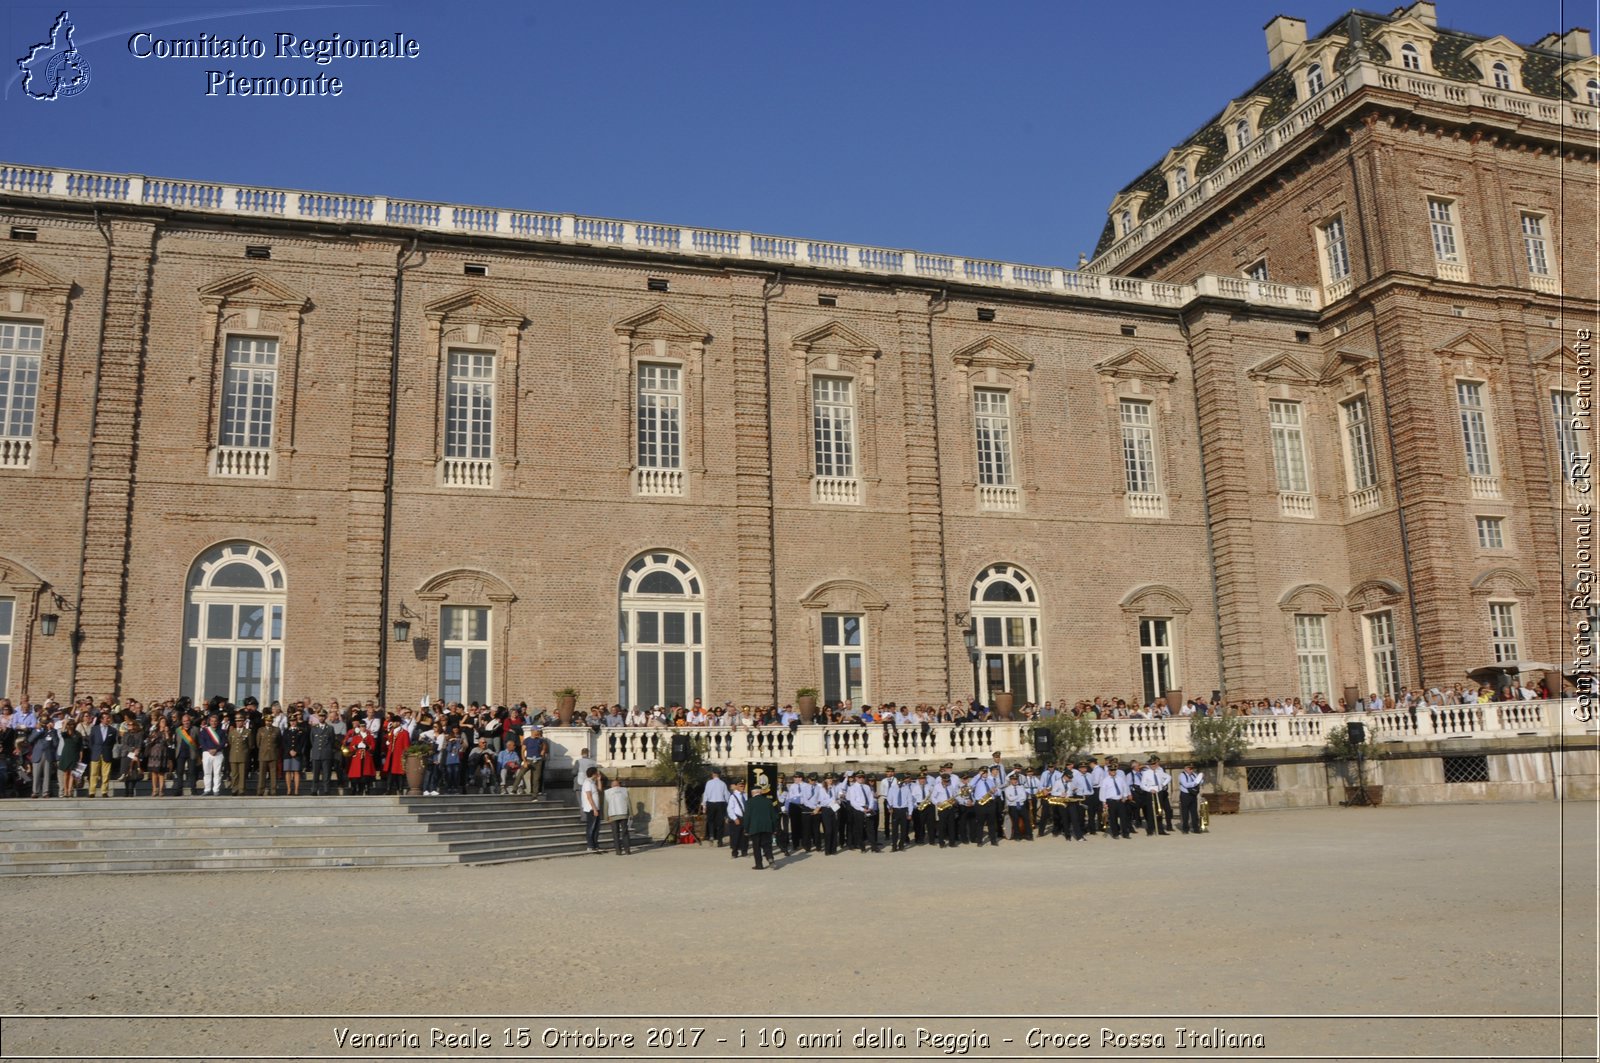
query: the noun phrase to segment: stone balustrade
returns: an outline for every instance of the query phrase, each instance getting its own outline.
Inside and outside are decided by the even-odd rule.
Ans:
[[[491,236],[529,244],[604,246],[652,256],[809,267],[837,272],[903,277],[1130,304],[1176,308],[1205,293],[1268,306],[1318,310],[1322,299],[1317,289],[1206,275],[1187,285],[1060,268],[769,235],[560,214],[227,184],[180,181],[129,174],[108,174],[0,163],[0,193],[38,199],[140,205],[197,213]]]
[[[213,450],[212,473],[220,477],[249,478],[266,478],[271,476],[272,452],[267,448],[228,446],[219,446]]]
[[[904,763],[913,765],[988,759],[996,751],[1009,763],[1033,757],[1032,724],[1021,720],[968,724],[932,724],[925,728],[897,728],[886,725],[802,725],[791,730],[784,727],[667,729],[554,727],[544,730],[556,749],[550,767],[569,767],[580,749],[590,747],[596,760],[610,770],[644,768],[654,763],[674,733],[687,733],[703,743],[708,761],[733,765],[757,761],[796,766]],[[1252,752],[1320,750],[1333,728],[1364,722],[1373,743],[1505,738],[1516,736],[1573,737],[1600,733],[1600,723],[1578,719],[1579,701],[1570,699],[1443,706],[1385,712],[1241,717]],[[1092,753],[1123,758],[1159,754],[1170,764],[1190,756],[1189,718],[1095,720]]]
[[[1108,272],[1209,201],[1288,155],[1287,149],[1333,105],[1363,87],[1406,93],[1423,99],[1478,109],[1500,111],[1589,133],[1600,127],[1600,110],[1574,100],[1560,100],[1506,91],[1421,73],[1381,67],[1369,62],[1357,64],[1274,126],[1261,132],[1249,145],[1225,159],[1219,167],[1199,179],[1189,191],[1172,200],[1104,250],[1085,268],[1092,272]],[[1348,292],[1349,285],[1342,280],[1327,290],[1325,302],[1330,304]]]

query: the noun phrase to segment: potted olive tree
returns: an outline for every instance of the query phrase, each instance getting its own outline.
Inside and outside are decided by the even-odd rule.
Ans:
[[[426,737],[419,737],[408,744],[403,755],[403,764],[406,777],[408,796],[421,796],[428,761],[436,751],[434,743]]]
[[[669,818],[667,840],[678,838],[683,824],[689,822],[697,838],[705,838],[705,814],[688,814],[686,800],[689,791],[704,784],[709,778],[712,765],[706,758],[706,750],[703,740],[696,736],[689,736],[686,759],[679,761],[673,760],[672,741],[662,741],[651,769],[651,776],[656,782],[672,784],[676,786],[678,814]]]
[[[1218,814],[1238,813],[1240,796],[1237,790],[1226,789],[1225,765],[1238,761],[1249,747],[1242,718],[1235,715],[1207,715],[1190,717],[1190,736],[1191,754],[1195,762],[1215,766],[1212,781],[1213,790],[1209,797],[1209,811]]]
[[[554,692],[557,714],[560,724],[564,726],[571,723],[575,709],[578,693],[578,689],[568,686]]]
[[[1365,766],[1367,761],[1383,760],[1386,753],[1367,738],[1371,730],[1364,731],[1361,742],[1353,741],[1346,726],[1341,725],[1332,729],[1327,733],[1323,752],[1326,757],[1339,764],[1338,772],[1343,780],[1345,796],[1344,806],[1376,806],[1382,804],[1383,786],[1367,784]]]
[[[1033,733],[1044,731],[1051,734],[1053,751],[1049,757],[1039,754],[1035,745],[1035,761],[1041,766],[1050,761],[1060,764],[1071,764],[1083,759],[1091,749],[1095,735],[1094,723],[1091,719],[1074,716],[1068,713],[1062,713],[1051,718],[1035,721],[1029,736],[1031,741]]]

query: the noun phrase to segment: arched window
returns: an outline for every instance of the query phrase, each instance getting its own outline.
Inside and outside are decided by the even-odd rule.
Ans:
[[[1037,590],[1031,578],[1018,567],[1007,564],[995,564],[982,571],[972,585],[969,613],[977,644],[975,687],[981,700],[992,706],[995,693],[1012,692],[1017,705],[1043,701],[1041,619]]]
[[[1600,107],[1600,80],[1593,79],[1589,79],[1586,84],[1586,93],[1589,106],[1594,107]]]
[[[1496,88],[1510,91],[1513,87],[1511,76],[1507,65],[1502,62],[1495,62],[1492,67],[1492,77],[1493,83]]]
[[[705,656],[704,652],[705,598],[700,577],[692,565],[679,554],[656,550],[633,558],[620,580],[618,703],[626,706],[685,705],[704,696]]]
[[[1238,150],[1242,150],[1251,143],[1252,137],[1249,120],[1241,118],[1235,123],[1235,136]]]
[[[186,599],[182,678],[183,692],[199,703],[217,694],[237,703],[254,696],[264,707],[279,699],[283,674],[284,618],[286,602],[285,579],[281,562],[264,548],[249,542],[230,542],[206,550],[190,569]]]
[[[1400,52],[1403,67],[1408,70],[1418,71],[1422,69],[1420,54],[1413,44],[1407,43],[1401,47]]]
[[[1133,227],[1133,218],[1131,210],[1125,209],[1120,212],[1119,218],[1121,229],[1121,235],[1125,236],[1131,232]]]
[[[1175,190],[1179,195],[1188,190],[1190,182],[1187,167],[1179,167],[1174,174],[1174,180]]]
[[[1322,91],[1325,83],[1322,66],[1318,63],[1313,63],[1306,69],[1306,84],[1308,97],[1313,96]]]

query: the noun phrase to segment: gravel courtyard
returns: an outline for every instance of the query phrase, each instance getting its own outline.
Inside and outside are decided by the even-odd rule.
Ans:
[[[12,879],[4,885],[11,929],[3,1058],[95,1052],[165,1055],[194,1050],[334,1056],[330,1020],[265,1017],[415,1015],[425,1035],[430,1017],[485,1016],[433,1026],[493,1029],[497,1053],[504,1027],[597,1027],[563,1018],[611,1015],[955,1016],[951,1029],[984,1031],[982,1016],[1087,1016],[1055,1026],[1099,1030],[1104,1016],[1190,1016],[1235,1031],[1265,1030],[1279,1052],[1437,1052],[1466,1037],[1462,1051],[1521,1053],[1553,1049],[1550,1021],[1531,1018],[1480,1025],[1312,1018],[1252,1021],[1242,1016],[1593,1014],[1595,997],[1596,807],[1546,803],[1306,810],[1214,818],[1209,836],[1020,843],[879,855],[797,856],[761,874],[709,847],[636,848],[633,857],[594,856],[512,865],[383,871],[243,873]],[[36,1022],[28,1015],[259,1015],[255,1018]],[[846,1030],[842,1058],[872,1057],[847,1041],[866,1019],[812,1023]],[[660,1058],[712,1057],[737,1046],[699,1046]],[[345,1020],[356,1031],[393,1029],[396,1021]],[[1127,1022],[1122,1027],[1170,1031],[1173,1022]],[[1592,1042],[1592,1021],[1568,1032]]]

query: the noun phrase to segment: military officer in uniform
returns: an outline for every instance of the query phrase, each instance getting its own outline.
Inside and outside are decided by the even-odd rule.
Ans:
[[[258,795],[271,795],[276,793],[281,755],[281,734],[275,724],[268,720],[257,729],[255,746],[258,766]]]
[[[230,792],[240,797],[245,794],[248,765],[255,748],[255,735],[251,727],[248,713],[241,709],[235,716],[228,733],[228,763],[230,775]]]
[[[330,790],[332,768],[339,744],[337,735],[329,723],[326,711],[320,711],[315,722],[309,729],[309,757],[312,768],[313,790],[317,796],[326,796]]]

